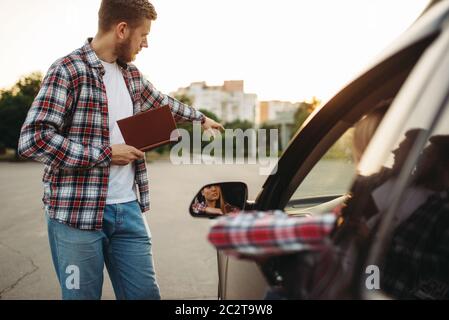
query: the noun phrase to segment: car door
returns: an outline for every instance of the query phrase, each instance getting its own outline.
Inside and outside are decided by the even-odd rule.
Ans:
[[[425,51],[439,35],[441,22],[446,8],[442,9],[436,15],[412,28],[379,58],[378,62],[345,88],[309,118],[293,139],[279,161],[277,172],[269,177],[265,183],[254,204],[253,208],[260,210],[283,209],[289,214],[302,216],[320,214],[336,207],[341,203],[344,195],[349,192],[354,178],[355,169],[351,153],[348,149],[352,126],[375,107],[381,101],[395,98],[404,83]],[[266,285],[265,279],[272,284],[276,283],[276,259],[261,268],[264,278],[254,263],[232,259],[221,259],[220,268],[222,276],[221,280],[222,298],[230,299],[249,298],[262,298]]]
[[[396,175],[376,188],[366,186],[357,202],[361,212],[366,212],[368,205],[367,197],[371,197],[380,209],[378,215],[370,218],[368,222],[377,221],[377,228],[369,244],[370,252],[360,269],[360,275],[355,284],[362,298],[427,299],[447,299],[449,295],[449,285],[448,274],[449,262],[447,258],[449,227],[448,218],[449,188],[449,82],[447,75],[449,71],[449,29],[445,22],[438,37],[423,57],[403,88],[381,128],[383,134],[375,137],[361,164],[360,176],[372,176],[389,167],[394,168],[397,161],[402,162]],[[373,286],[369,274],[365,272],[368,268],[379,270],[377,286]],[[415,132],[413,143],[403,144]],[[405,150],[398,154],[399,149]]]

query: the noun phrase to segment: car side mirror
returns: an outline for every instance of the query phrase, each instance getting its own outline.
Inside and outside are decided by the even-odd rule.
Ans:
[[[193,217],[202,218],[215,218],[224,215],[238,212],[245,209],[245,205],[248,197],[248,189],[246,184],[241,182],[223,182],[221,183],[209,184],[201,188],[192,201],[189,207],[189,212]]]

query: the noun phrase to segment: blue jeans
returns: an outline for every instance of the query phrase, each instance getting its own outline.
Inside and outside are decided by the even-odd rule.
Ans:
[[[102,294],[104,264],[106,265],[114,290],[117,299],[160,299],[159,287],[156,280],[151,250],[151,235],[137,201],[127,202],[128,203],[106,205],[103,220],[103,231],[89,231],[76,229],[47,217],[48,233],[53,262],[61,288],[63,299],[100,299]]]

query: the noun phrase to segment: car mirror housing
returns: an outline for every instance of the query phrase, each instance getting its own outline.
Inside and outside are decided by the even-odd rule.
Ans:
[[[198,218],[216,218],[221,216],[238,212],[245,209],[245,205],[248,197],[248,189],[246,184],[242,182],[221,182],[206,185],[201,188],[190,203],[189,211],[192,216]]]

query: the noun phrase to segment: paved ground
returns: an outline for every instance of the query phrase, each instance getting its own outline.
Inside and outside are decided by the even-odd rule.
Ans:
[[[209,220],[190,218],[187,207],[194,195],[203,184],[219,181],[243,181],[248,184],[251,200],[255,197],[267,177],[259,175],[259,167],[255,165],[226,165],[216,166],[194,165],[175,166],[168,162],[156,162],[149,164],[150,188],[153,210],[146,214],[153,236],[153,246],[156,270],[163,299],[200,299],[216,297],[217,288],[217,275],[216,254],[205,238],[209,225]],[[36,163],[0,163],[0,299],[60,299],[60,294],[50,255],[41,199],[42,195],[41,181],[43,166]],[[103,299],[114,299],[112,287],[106,275],[103,293]]]

